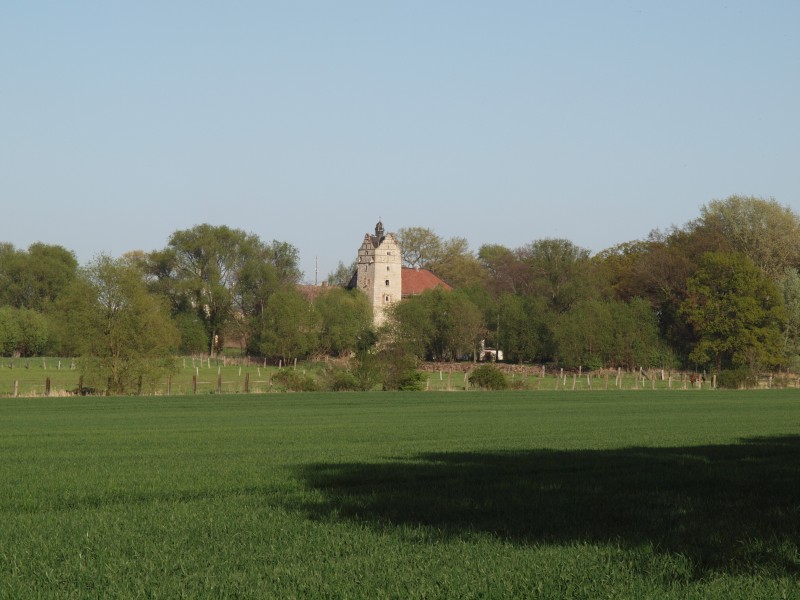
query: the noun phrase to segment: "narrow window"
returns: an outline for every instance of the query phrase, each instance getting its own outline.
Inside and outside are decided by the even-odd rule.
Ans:
[[[390,285],[390,280],[385,280],[385,285],[388,286]]]

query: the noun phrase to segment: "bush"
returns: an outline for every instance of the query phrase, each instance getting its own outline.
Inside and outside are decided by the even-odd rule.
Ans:
[[[470,385],[481,389],[494,390],[501,390],[506,389],[510,386],[504,373],[500,370],[490,365],[482,365],[470,373]]]
[[[734,369],[736,370],[722,370],[717,376],[717,387],[728,389],[743,389],[757,387],[757,375],[747,368]]]
[[[277,383],[289,391],[303,392],[316,391],[317,387],[315,380],[311,377],[302,372],[295,369],[284,368],[280,370],[272,376],[272,381]]]
[[[333,367],[325,372],[324,381],[326,388],[332,391],[359,391],[359,383],[354,374],[345,368],[337,367]]]
[[[377,363],[381,377],[383,390],[392,391],[418,391],[423,389],[424,376],[417,368],[417,361],[415,356],[398,346],[392,346],[381,352],[377,359]]]

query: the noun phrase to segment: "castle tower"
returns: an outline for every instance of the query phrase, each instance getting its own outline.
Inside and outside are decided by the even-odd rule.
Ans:
[[[368,295],[373,312],[373,323],[377,327],[384,323],[386,319],[385,311],[391,304],[400,301],[402,293],[402,260],[400,247],[393,234],[385,234],[382,222],[378,221],[375,228],[375,235],[366,234],[363,242],[358,252],[356,282],[356,287]]]

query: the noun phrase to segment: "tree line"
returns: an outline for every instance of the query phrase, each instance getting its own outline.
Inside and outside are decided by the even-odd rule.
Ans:
[[[474,359],[483,345],[502,349],[506,361],[589,368],[689,368],[731,373],[745,379],[765,370],[798,367],[800,345],[800,218],[790,209],[770,199],[736,196],[703,205],[697,219],[594,254],[566,239],[543,239],[515,248],[490,243],[473,252],[465,238],[443,239],[427,227],[410,227],[397,231],[405,266],[427,268],[454,287],[454,291],[432,290],[394,305],[385,328],[374,331],[368,301],[362,293],[343,289],[356,269],[341,262],[322,289],[300,285],[299,251],[287,241],[266,242],[241,230],[205,224],[173,233],[163,250],[131,253],[119,258],[102,256],[81,267],[71,251],[39,242],[22,251],[8,244],[0,245],[0,354],[28,356],[42,354],[81,356],[84,373],[96,385],[121,394],[143,379],[160,377],[172,367],[175,353],[216,355],[234,340],[249,354],[285,362],[317,356],[353,357],[361,370],[383,372],[384,386],[403,386],[417,361]]]

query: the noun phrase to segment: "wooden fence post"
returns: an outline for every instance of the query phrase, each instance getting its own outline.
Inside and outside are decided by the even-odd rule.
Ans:
[[[49,396],[50,395],[51,387],[51,382],[50,377],[46,377],[45,388],[45,396]]]
[[[195,394],[197,393],[197,375],[193,375],[192,378],[192,393]]]
[[[17,380],[15,380],[14,385],[14,398],[17,398],[19,394],[19,381]]]
[[[221,374],[218,374],[217,385],[217,393],[221,393],[222,389],[222,378]]]
[[[245,375],[244,387],[244,391],[245,393],[249,393],[250,389],[250,374],[248,371]]]
[[[167,390],[166,392],[167,396],[171,396],[172,377],[170,374],[168,377],[167,386]]]

